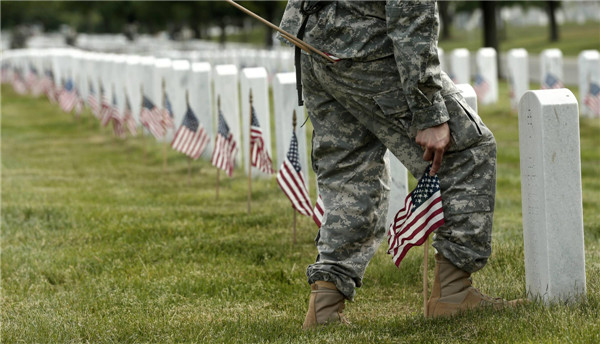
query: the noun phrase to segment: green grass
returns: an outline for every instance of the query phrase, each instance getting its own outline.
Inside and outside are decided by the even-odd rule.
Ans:
[[[194,162],[191,185],[187,185],[187,159],[169,151],[167,171],[162,171],[162,145],[147,138],[117,140],[86,112],[78,121],[44,100],[16,96],[9,87],[2,86],[2,246],[1,336],[4,343],[63,343],[276,342],[387,343],[410,342],[539,342],[554,343],[573,342],[596,343],[600,341],[600,163],[599,120],[581,119],[582,172],[588,299],[582,304],[545,307],[536,303],[503,312],[479,311],[449,319],[425,320],[422,315],[421,270],[422,250],[417,248],[410,251],[398,272],[382,246],[374,258],[354,302],[346,306],[351,327],[328,327],[307,334],[300,330],[306,308],[309,290],[305,280],[305,268],[316,256],[313,240],[317,230],[309,218],[298,218],[298,244],[292,245],[292,210],[274,180],[255,181],[251,216],[246,213],[246,179],[238,169],[232,179],[222,180],[221,197],[215,201],[215,170],[206,161]],[[510,298],[525,296],[524,256],[522,239],[517,117],[505,102],[481,108],[480,114],[495,133],[499,146],[498,189],[493,250],[489,265],[474,277],[475,283],[485,292]],[[507,90],[503,82],[500,97],[506,100]],[[144,144],[149,149],[146,159],[143,155]],[[429,271],[432,280],[433,262]]]
[[[548,27],[544,26],[521,27],[515,26],[507,26],[505,32],[505,37],[500,40],[500,51],[505,52],[514,48],[526,48],[529,54],[539,54],[542,50],[550,48],[559,48],[565,56],[577,56],[582,50],[591,49],[600,49],[600,23],[596,22],[588,22],[584,24],[567,23],[559,26],[560,38],[557,42],[549,42]],[[447,40],[440,40],[439,46],[448,52],[457,48],[466,48],[474,52],[483,46],[483,41],[481,28],[469,31],[463,30],[453,30],[451,39]]]

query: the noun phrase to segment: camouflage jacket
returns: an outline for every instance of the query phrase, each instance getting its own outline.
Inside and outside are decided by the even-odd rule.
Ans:
[[[333,1],[315,14],[309,16],[303,40],[318,49],[343,59],[351,59],[357,61],[371,61],[394,55],[401,82],[399,86],[403,91],[413,116],[412,127],[416,129],[428,128],[448,121],[449,117],[441,93],[442,87],[453,87],[451,82],[442,81],[437,45],[439,22],[436,3],[432,1],[412,1],[389,0],[385,1]],[[280,27],[293,35],[297,34],[303,17],[300,11],[301,0],[289,0],[281,22]]]

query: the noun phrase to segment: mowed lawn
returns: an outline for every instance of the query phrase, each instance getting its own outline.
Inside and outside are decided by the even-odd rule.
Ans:
[[[292,209],[274,179],[254,181],[251,214],[247,215],[247,179],[239,168],[232,179],[222,179],[219,200],[215,198],[216,171],[207,161],[193,161],[191,183],[187,178],[188,159],[169,149],[167,169],[162,168],[162,145],[149,137],[118,140],[86,111],[79,121],[43,99],[16,96],[10,87],[2,85],[2,143],[1,334],[3,343],[217,343],[292,342],[339,343],[462,342],[599,343],[600,337],[600,120],[581,119],[580,125],[588,301],[579,304],[545,306],[535,303],[502,312],[478,311],[448,319],[426,320],[422,314],[422,247],[411,250],[398,271],[382,246],[375,256],[354,301],[345,308],[352,326],[330,326],[311,333],[301,331],[309,293],[304,270],[317,256],[313,243],[317,228],[308,217],[298,218],[297,245],[292,243]],[[505,102],[480,108],[480,114],[497,137],[499,154],[497,203],[492,256],[488,266],[474,277],[475,284],[488,294],[514,298],[525,296],[525,281],[521,205],[517,116]],[[504,82],[501,86],[501,99],[506,99],[508,93]],[[433,279],[433,254],[429,266],[430,286]]]

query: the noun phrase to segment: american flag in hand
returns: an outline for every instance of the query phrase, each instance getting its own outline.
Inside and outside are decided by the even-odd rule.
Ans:
[[[251,166],[257,167],[261,171],[268,174],[273,174],[272,162],[267,149],[264,142],[261,128],[253,106],[251,108],[251,123],[250,146],[250,153]]]
[[[312,216],[313,214],[312,207],[307,187],[303,177],[299,161],[297,137],[294,131],[291,141],[289,150],[285,159],[277,175],[277,181],[284,193],[292,203],[292,207],[302,214],[308,216]]]
[[[389,247],[388,254],[392,254],[394,263],[398,266],[410,248],[414,246],[419,246],[423,244],[431,232],[438,228],[444,224],[444,218],[439,180],[437,176],[430,176],[429,173],[431,166],[429,166],[413,191],[405,198],[405,207],[397,213],[388,231],[388,243]]]
[[[181,125],[177,131],[171,144],[172,148],[194,159],[196,159],[200,157],[209,142],[209,137],[204,128],[199,122],[196,116],[189,105]]]
[[[142,95],[143,101],[141,110],[140,115],[140,121],[151,133],[156,139],[162,138],[165,134],[165,130],[162,124],[162,117],[161,113],[157,107],[146,96]]]
[[[226,171],[229,176],[232,176],[235,162],[235,158],[237,151],[236,143],[220,109],[219,114],[218,132],[215,141],[215,145],[211,161],[214,166],[223,170]]]

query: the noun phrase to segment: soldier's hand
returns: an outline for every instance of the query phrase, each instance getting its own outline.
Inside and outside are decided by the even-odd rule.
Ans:
[[[418,131],[415,141],[419,145],[424,149],[423,159],[426,161],[433,161],[430,173],[431,176],[435,175],[441,167],[442,159],[445,152],[449,147],[451,142],[451,139],[449,127],[447,123],[442,123],[444,124]]]

